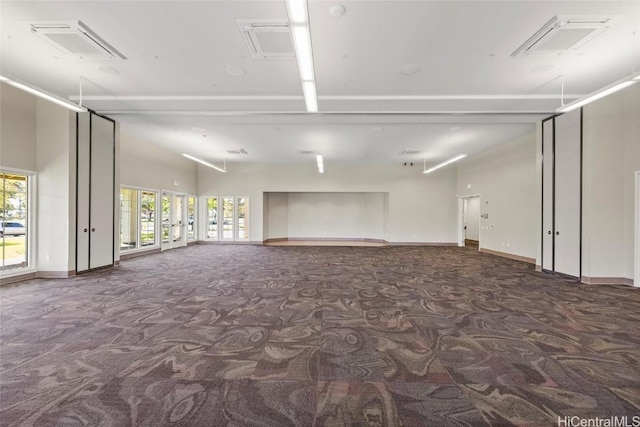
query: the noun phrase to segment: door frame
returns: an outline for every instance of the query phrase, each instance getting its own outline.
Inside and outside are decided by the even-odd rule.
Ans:
[[[160,206],[161,208],[159,238],[160,247],[161,251],[187,246],[187,241],[186,224],[179,225],[185,229],[181,232],[181,237],[179,241],[173,241],[172,234],[173,228],[177,225],[175,223],[174,197],[182,197],[183,201],[181,209],[182,210],[181,214],[182,218],[187,218],[187,210],[186,201],[187,195],[184,193],[180,193],[167,190],[160,190]],[[163,216],[164,215],[162,203],[165,195],[169,195],[169,241],[165,242],[163,238],[163,229],[165,228]]]
[[[480,193],[476,194],[468,195],[458,197],[458,247],[465,247],[465,240],[464,217],[464,200],[478,197],[480,206],[480,211],[482,211],[482,201],[481,194]],[[478,250],[480,250],[481,244],[480,244],[482,236],[482,228],[480,225],[480,218],[478,218]]]

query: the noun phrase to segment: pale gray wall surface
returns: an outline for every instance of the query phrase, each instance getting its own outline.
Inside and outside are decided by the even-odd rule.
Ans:
[[[72,134],[70,130],[69,110],[44,100],[37,100],[37,151],[36,160],[38,176],[37,193],[37,265],[39,271],[51,271],[64,272],[75,268],[75,257],[70,252],[70,240],[75,238],[75,234],[71,229],[70,220],[76,216],[71,214],[71,207],[76,205],[69,200],[75,201],[75,193],[71,194],[70,178],[72,177],[70,169],[76,165],[71,163],[72,156],[71,149],[75,150],[75,146],[70,146],[76,141],[71,141]]]
[[[583,107],[583,118],[583,276],[592,277],[610,277],[633,278],[634,236],[634,172],[640,170],[640,85],[637,85]]]
[[[36,98],[20,90],[0,82],[0,166],[31,171],[35,171],[37,167],[36,162]]]
[[[536,192],[538,187],[536,165],[536,133],[531,133],[470,158],[465,159],[458,164],[457,188],[459,196],[480,194],[481,198],[480,214],[488,214],[488,219],[481,219],[480,224],[481,241],[479,247],[535,259],[538,250],[540,213],[539,199]],[[471,188],[467,189],[469,183]]]
[[[165,150],[145,140],[134,138],[127,134],[125,129],[120,128],[119,154],[120,170],[120,185],[156,190],[165,190],[192,195],[196,195],[198,190],[196,162],[185,158],[177,154]],[[173,185],[176,180],[178,185]]]

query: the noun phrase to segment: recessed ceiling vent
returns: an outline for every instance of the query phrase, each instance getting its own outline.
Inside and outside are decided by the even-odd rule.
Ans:
[[[405,149],[400,152],[401,155],[415,155],[420,154],[421,151],[419,150]]]
[[[510,55],[514,57],[521,55],[551,55],[555,56],[576,53],[587,43],[611,25],[611,17],[573,16],[559,15],[554,17],[550,20],[523,44]]]
[[[67,54],[71,54],[86,59],[115,59],[113,58],[128,59],[80,21],[65,21],[61,22],[43,21],[30,23],[31,31],[63,52]]]
[[[242,148],[241,148],[237,150],[229,150],[225,151],[229,154],[234,155],[248,155],[248,152]]]
[[[236,22],[246,44],[254,59],[272,59],[294,57],[294,51],[288,22],[280,22],[265,20],[251,20],[239,19]]]
[[[314,150],[299,150],[296,152],[300,155],[316,155],[316,151]]]

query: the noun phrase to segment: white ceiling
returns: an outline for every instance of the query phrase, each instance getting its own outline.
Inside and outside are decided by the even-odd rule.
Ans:
[[[187,153],[209,160],[277,162],[306,161],[298,150],[322,151],[326,162],[382,161],[435,163],[463,152],[473,154],[533,130],[536,121],[548,116],[560,105],[561,86],[564,79],[565,102],[598,89],[631,73],[640,60],[640,1],[496,1],[308,0],[319,109],[319,114],[306,114],[296,58],[253,60],[237,26],[236,19],[265,19],[287,22],[285,0],[239,1],[1,1],[0,73],[35,85],[66,98],[77,100],[82,80],[83,105],[120,121],[122,133],[149,140],[176,153]],[[517,48],[555,15],[608,17],[607,29],[574,53],[560,56],[510,56]],[[65,54],[29,31],[33,21],[73,21],[81,21],[128,59],[90,60]],[[404,76],[401,66],[415,63],[420,71]],[[228,74],[226,66],[241,67],[245,72],[241,77]],[[347,12],[335,17],[328,10],[339,3]],[[232,155],[225,151],[244,148],[249,155]],[[415,150],[418,154],[402,154],[402,150]]]

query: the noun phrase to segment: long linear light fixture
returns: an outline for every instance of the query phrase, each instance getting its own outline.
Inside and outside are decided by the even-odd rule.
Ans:
[[[432,172],[447,165],[457,161],[467,156],[467,154],[460,154],[460,155],[441,163],[427,170],[423,170],[423,174],[427,174]]]
[[[640,72],[637,72],[626,77],[600,89],[584,97],[562,106],[555,111],[558,113],[565,113],[581,107],[592,102],[621,90],[634,84],[640,82]]]
[[[15,87],[31,94],[49,101],[66,108],[76,112],[87,112],[87,108],[69,101],[34,86],[0,75],[0,81]]]
[[[183,153],[182,156],[214,169],[223,173],[227,173],[226,168],[221,168],[210,163],[206,161],[195,157],[185,153]]]
[[[313,58],[307,4],[307,0],[287,0],[287,9],[292,32],[293,42],[296,54],[300,77],[302,82],[303,90],[307,112],[317,112],[318,110]]]
[[[324,173],[323,157],[322,154],[317,154],[316,157],[317,164],[318,168],[318,172],[322,174],[323,173]]]

